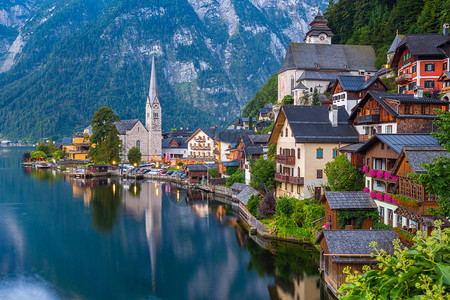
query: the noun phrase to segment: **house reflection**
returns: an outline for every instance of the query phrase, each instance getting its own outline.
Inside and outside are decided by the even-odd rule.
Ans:
[[[276,300],[280,299],[281,300],[321,300],[320,293],[320,287],[321,281],[316,277],[302,277],[295,275],[293,275],[290,282],[286,283],[282,281],[275,277],[275,285],[269,286],[268,288],[271,299]]]

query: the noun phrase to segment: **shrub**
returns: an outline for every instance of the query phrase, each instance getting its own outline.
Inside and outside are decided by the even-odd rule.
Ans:
[[[219,169],[217,168],[212,168],[208,170],[208,175],[212,178],[218,178],[220,176]]]
[[[276,211],[276,208],[277,204],[274,195],[273,191],[266,191],[266,193],[263,199],[260,203],[258,207],[258,212],[260,216],[264,218],[268,218],[274,215]]]
[[[258,219],[260,218],[259,214],[258,213],[258,208],[260,201],[260,197],[257,195],[252,195],[248,201],[246,206],[248,210],[252,215]]]
[[[226,186],[228,187],[232,186],[235,182],[241,183],[245,183],[245,175],[244,171],[240,170],[237,170],[234,174],[227,178],[226,182]]]
[[[294,211],[293,199],[287,197],[283,197],[278,200],[276,208],[276,212],[278,216],[284,215],[288,217],[290,217]]]
[[[65,166],[61,166],[60,169],[62,171],[66,171],[67,169],[67,167]]]

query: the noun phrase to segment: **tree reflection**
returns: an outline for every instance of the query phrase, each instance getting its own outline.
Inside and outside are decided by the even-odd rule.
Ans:
[[[92,210],[92,219],[94,227],[99,231],[103,233],[107,233],[111,231],[116,221],[122,202],[122,186],[119,184],[115,184],[111,185],[97,186],[91,189],[92,198],[91,196]]]
[[[56,171],[52,170],[46,170],[31,168],[24,168],[23,172],[30,175],[31,177],[36,179],[40,181],[45,181],[51,184],[57,181],[61,180],[61,177]]]
[[[141,183],[133,182],[135,183],[131,183],[129,186],[128,192],[133,196],[139,196],[142,190]]]

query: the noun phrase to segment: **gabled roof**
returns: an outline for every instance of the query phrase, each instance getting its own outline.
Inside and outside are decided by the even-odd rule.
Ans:
[[[322,197],[322,202],[327,201],[331,209],[344,210],[374,209],[377,209],[377,206],[375,202],[368,193],[364,192],[326,192]]]
[[[230,187],[232,191],[236,191],[241,192],[246,186],[247,188],[247,185],[240,183],[236,182]]]
[[[376,72],[375,60],[376,56],[372,46],[349,45],[327,44],[317,44],[295,43],[291,43],[288,48],[281,68],[279,73],[289,70],[303,69],[306,70],[325,70],[348,71],[354,71],[363,70]]]
[[[416,118],[419,116],[421,118],[435,118],[435,115],[401,115],[397,113],[396,109],[386,102],[388,100],[395,101],[399,103],[404,103],[435,104],[448,105],[448,102],[428,97],[421,97],[415,98],[414,94],[404,94],[392,93],[370,90],[365,95],[361,101],[357,104],[350,115],[349,120],[354,120],[357,116],[357,111],[361,108],[372,98],[385,108],[393,117]]]
[[[191,165],[186,165],[185,169],[186,168],[189,171],[206,171],[210,169],[211,168],[216,168],[219,166],[216,164],[189,164]]]
[[[347,122],[348,114],[344,107],[337,108],[338,112],[338,126],[333,127],[329,118],[329,107],[323,106],[283,106],[280,111],[276,120],[274,128],[269,141],[276,144],[280,130],[286,118],[290,128],[293,132],[297,143],[307,142],[352,143],[357,143],[359,140],[359,135],[355,128]]]
[[[230,143],[234,144],[238,142],[240,136],[244,134],[254,134],[255,132],[251,130],[233,129],[218,129],[217,132],[217,141],[220,142]]]
[[[193,138],[201,131],[207,135],[207,136],[213,140],[215,139],[216,132],[217,128],[215,127],[208,127],[204,128],[201,128],[195,131],[185,142],[187,143]]]
[[[61,145],[66,146],[72,144],[72,137],[63,137],[62,140]]]
[[[370,246],[370,242],[377,242],[377,248],[385,250],[389,254],[393,254],[394,250],[394,247],[392,243],[395,239],[398,239],[398,235],[392,230],[323,230],[323,236],[316,241],[319,242],[324,237],[330,254],[335,254],[331,256],[332,263],[343,263],[373,260],[375,259],[368,257],[374,250]],[[365,255],[366,257],[362,258],[345,256],[346,255]]]
[[[402,157],[406,157],[409,164],[414,173],[427,173],[426,169],[419,164],[429,163],[433,160],[442,157],[450,158],[450,153],[445,150],[442,146],[405,146],[398,160],[396,164],[393,169],[395,174],[395,172],[399,165]]]
[[[383,142],[394,151],[400,155],[403,146],[440,146],[439,140],[429,134],[419,133],[388,134],[381,134],[377,133],[360,148],[357,152],[364,153],[374,145],[378,142]]]
[[[310,71],[306,71],[302,73],[302,74],[297,81],[297,82],[301,82],[303,80],[315,80],[330,81],[334,80],[340,75],[349,74],[345,72],[328,72]]]
[[[247,205],[248,201],[252,195],[258,195],[259,193],[257,190],[249,186],[246,186],[236,197],[239,201],[245,205]]]
[[[396,49],[400,43],[403,36],[399,36],[397,33],[396,36],[393,41],[388,51],[387,50],[387,54],[394,53]]]
[[[383,82],[383,81],[378,79],[378,76],[371,76],[366,82],[365,76],[343,75],[338,75],[336,78],[337,81],[339,81],[341,86],[344,91],[361,91],[369,88],[374,82],[378,80],[386,89],[387,90],[388,89]],[[335,86],[337,85],[336,83]]]
[[[188,148],[188,144],[186,142],[188,138],[189,137],[185,137],[179,136],[178,137],[174,137],[164,138],[162,141],[162,148],[169,149],[169,148],[180,149],[186,149]],[[174,139],[175,140],[179,146],[177,147],[173,147],[172,148],[171,143]]]
[[[240,139],[241,139],[244,145],[243,151],[246,156],[259,155],[263,154],[266,152],[264,148],[267,144],[270,136],[268,134],[266,135],[250,134],[252,135],[241,135]]]
[[[131,119],[129,120],[122,120],[118,122],[115,124],[118,131],[120,135],[125,135],[127,130],[131,130],[136,124],[137,123],[141,121],[138,119]]]
[[[438,80],[439,81],[445,81],[450,80],[450,71],[444,71],[440,76]]]

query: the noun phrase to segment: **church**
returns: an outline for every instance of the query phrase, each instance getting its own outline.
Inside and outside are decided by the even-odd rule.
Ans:
[[[122,142],[122,160],[127,161],[127,155],[129,150],[134,146],[138,148],[142,155],[142,161],[160,161],[162,153],[162,139],[161,116],[161,107],[158,92],[155,65],[155,59],[153,55],[152,62],[152,66],[149,91],[146,101],[146,110],[145,125],[139,119],[123,120],[116,123],[116,127],[119,133],[119,136]]]
[[[278,73],[278,102],[280,103],[285,95],[293,95],[296,106],[301,104],[300,99],[303,94],[307,94],[311,95],[316,87],[319,94],[322,94],[330,83],[334,81],[338,75],[372,75],[376,73],[375,59],[376,57],[374,49],[370,46],[356,45],[340,45],[332,43],[333,34],[331,30],[327,25],[328,21],[322,16],[320,10],[313,20],[310,24],[310,29],[306,34],[304,39],[305,43],[290,43],[288,48],[281,68]]]

